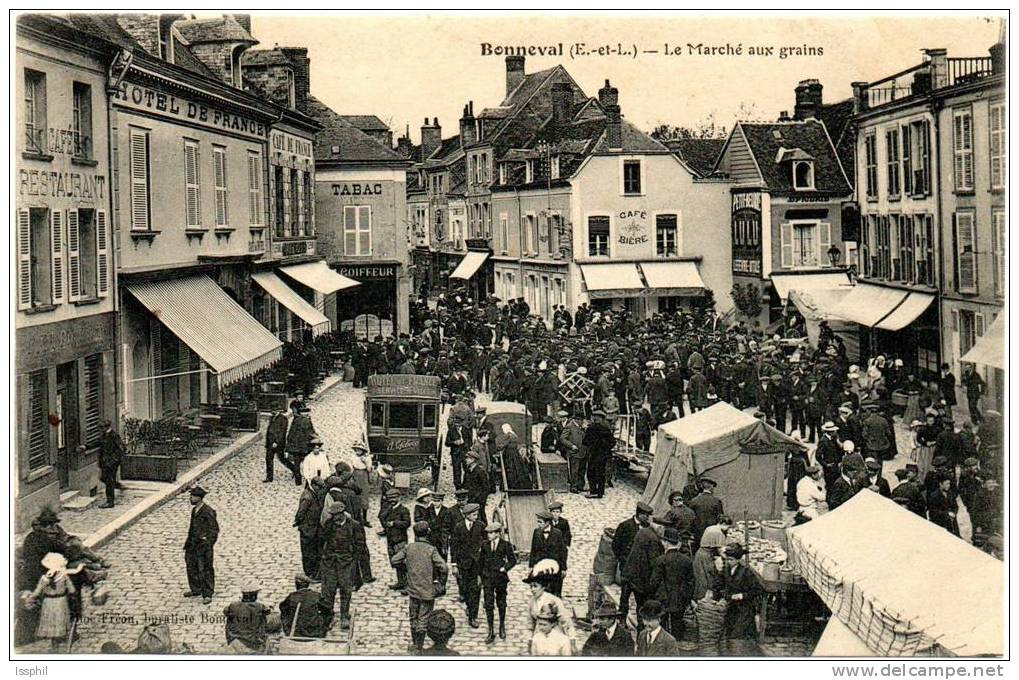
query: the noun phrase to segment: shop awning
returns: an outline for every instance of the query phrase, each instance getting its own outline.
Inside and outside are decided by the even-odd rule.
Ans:
[[[702,293],[705,286],[695,262],[641,262],[640,266],[649,287],[657,293],[665,295],[696,295]]]
[[[294,291],[272,272],[257,272],[252,274],[253,280],[271,296],[277,301],[308,324],[311,328],[313,337],[330,331],[330,323],[328,318]]]
[[[841,287],[847,287],[851,285],[850,280],[845,272],[827,272],[825,273],[799,274],[785,274],[773,273],[770,279],[781,301],[785,303],[788,298],[790,290],[811,291],[816,290],[833,289]]]
[[[883,319],[875,327],[891,331],[896,331],[900,330],[914,321],[927,309],[934,300],[934,296],[930,294],[911,292],[902,303]]]
[[[215,372],[220,388],[254,374],[282,357],[282,342],[250,315],[208,276],[201,275],[176,279],[130,284],[126,286],[132,295],[209,366]]]
[[[909,291],[864,284],[857,284],[853,289],[832,312],[833,317],[845,319],[872,328],[887,316],[902,303],[909,294]]]
[[[354,287],[360,285],[360,283],[344,276],[331,269],[323,260],[284,267],[279,270],[301,283],[320,293],[327,294]]]
[[[632,297],[640,294],[645,288],[635,263],[608,263],[606,264],[585,264],[580,267],[590,298]]]
[[[450,275],[450,279],[460,279],[467,280],[473,277],[488,257],[488,252],[468,252]]]
[[[1004,354],[1005,346],[1005,338],[1006,312],[1002,310],[981,337],[977,338],[975,345],[966,354],[961,357],[961,361],[988,366],[1004,370],[1005,366]]]

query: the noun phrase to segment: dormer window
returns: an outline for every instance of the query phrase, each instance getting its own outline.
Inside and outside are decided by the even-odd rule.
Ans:
[[[792,167],[794,188],[797,190],[812,190],[815,188],[814,177],[814,166],[812,161],[803,160],[793,161]]]

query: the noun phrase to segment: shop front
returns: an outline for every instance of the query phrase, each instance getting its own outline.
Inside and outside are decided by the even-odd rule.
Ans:
[[[698,262],[695,258],[681,261],[648,261],[579,265],[583,286],[582,296],[586,296],[591,308],[603,311],[625,311],[638,319],[648,318],[658,313],[669,313],[681,310],[689,311],[704,297],[706,288],[699,272]]]
[[[368,263],[353,263],[333,262],[330,266],[337,273],[360,284],[337,295],[333,306],[327,305],[325,313],[335,327],[343,331],[352,331],[359,337],[374,338],[379,335],[390,337],[398,333],[400,326],[400,304],[407,304],[406,300],[400,301],[400,274],[401,266],[399,262],[374,262]]]

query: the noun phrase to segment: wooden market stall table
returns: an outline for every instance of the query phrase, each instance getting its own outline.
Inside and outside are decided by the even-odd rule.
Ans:
[[[785,632],[793,630],[799,630],[815,624],[814,615],[824,611],[823,606],[805,606],[810,599],[817,600],[816,604],[821,605],[820,601],[799,573],[779,569],[777,575],[763,563],[751,562],[751,568],[764,592],[759,603],[759,616],[758,631],[761,636],[768,634],[769,630]]]

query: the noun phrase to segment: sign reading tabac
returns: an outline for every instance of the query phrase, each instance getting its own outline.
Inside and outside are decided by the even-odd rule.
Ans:
[[[205,103],[194,101],[147,86],[123,81],[113,98],[119,106],[153,113],[183,121],[223,130],[232,133],[260,139],[265,139],[266,129],[263,123],[250,118],[232,113],[225,110]]]

